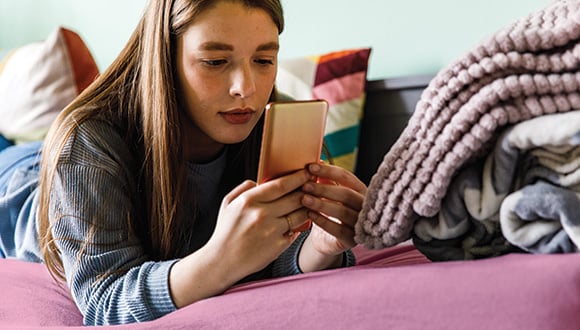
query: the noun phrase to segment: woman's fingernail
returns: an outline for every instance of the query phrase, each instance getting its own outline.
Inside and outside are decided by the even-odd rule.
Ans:
[[[313,205],[314,201],[312,197],[307,195],[306,194],[303,198],[303,202],[306,206]]]
[[[314,188],[312,184],[310,183],[306,183],[303,187],[303,191],[308,192],[313,192],[314,190]]]
[[[320,165],[316,164],[314,164],[310,165],[310,168],[309,168],[311,172],[315,172],[315,173],[320,171],[321,168]]]

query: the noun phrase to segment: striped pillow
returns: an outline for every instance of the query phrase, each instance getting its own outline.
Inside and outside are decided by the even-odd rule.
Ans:
[[[335,164],[354,172],[358,146],[360,122],[364,105],[366,77],[371,48],[362,48],[360,49],[351,49],[327,53],[322,55],[280,60],[276,85],[278,90],[298,100],[319,99],[326,99],[330,105],[324,141]]]
[[[45,41],[27,44],[15,49],[7,50],[0,50],[0,118],[0,134],[16,143],[43,139],[49,127],[60,111],[94,80],[99,73],[98,68],[90,52],[78,34],[65,28],[59,27],[52,32]]]

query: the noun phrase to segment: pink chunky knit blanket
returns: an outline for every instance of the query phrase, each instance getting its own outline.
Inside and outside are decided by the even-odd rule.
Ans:
[[[408,239],[417,216],[428,217],[437,214],[451,180],[460,167],[480,154],[489,141],[495,138],[503,127],[536,117],[580,108],[580,0],[561,0],[553,2],[542,10],[529,14],[497,32],[437,74],[423,93],[407,126],[384,158],[369,185],[367,195],[355,227],[355,240],[367,248],[378,249],[391,246]]]

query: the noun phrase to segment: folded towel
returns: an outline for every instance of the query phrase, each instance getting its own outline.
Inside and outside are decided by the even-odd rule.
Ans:
[[[523,18],[496,33],[436,75],[422,95],[410,120],[400,137],[385,156],[376,173],[371,180],[355,229],[355,240],[368,248],[378,249],[394,245],[408,239],[415,221],[420,217],[428,217],[436,215],[450,182],[457,170],[473,157],[479,157],[489,149],[489,143],[498,133],[502,127],[547,114],[580,108],[580,2],[561,0]]]
[[[419,218],[414,225],[413,238],[416,247],[432,260],[474,259],[495,256],[518,250],[539,253],[577,252],[580,240],[580,155],[580,110],[569,112],[542,116],[508,127],[498,138],[492,151],[484,158],[476,160],[461,168],[450,184],[440,210],[436,216]]]

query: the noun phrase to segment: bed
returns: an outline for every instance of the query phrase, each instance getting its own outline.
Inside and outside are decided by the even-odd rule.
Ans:
[[[487,260],[431,263],[411,245],[403,245],[377,251],[355,248],[358,264],[354,267],[251,283],[235,287],[220,296],[204,300],[153,321],[136,324],[105,327],[115,329],[384,329],[527,329],[531,330],[560,329],[571,329],[580,323],[580,256],[575,254],[549,255],[513,254]],[[66,289],[54,283],[42,265],[9,260],[0,260],[0,288],[3,298],[0,304],[0,328],[20,329],[51,328],[81,328],[82,317],[71,300]]]
[[[423,107],[437,91],[441,91],[458,81],[480,101],[487,85],[515,74],[526,75],[531,67],[505,67],[481,73],[477,80],[461,75],[463,63],[483,64],[477,56],[489,43],[485,43],[434,75],[367,80],[365,71],[371,48],[344,50],[283,61],[277,85],[285,93],[297,98],[326,98],[337,116],[330,118],[325,138],[338,164],[351,170],[369,185],[369,195],[358,222],[357,245],[353,250],[357,261],[354,267],[252,282],[233,287],[221,295],[198,302],[155,320],[144,323],[103,327],[115,329],[326,329],[574,329],[580,324],[580,254],[576,253],[574,226],[567,232],[570,250],[542,251],[504,239],[503,244],[514,248],[474,254],[474,250],[486,251],[483,244],[463,250],[474,238],[471,231],[459,238],[435,236],[436,220],[448,204],[446,197],[428,199],[429,203],[421,205],[421,194],[405,195],[393,201],[380,196],[389,178],[407,173],[412,168],[402,165],[398,174],[389,165],[389,159],[401,158],[424,127],[429,127]],[[41,137],[54,112],[87,85],[98,72],[79,36],[62,27],[42,46],[9,56],[30,59],[35,52],[63,53],[53,61],[67,65],[53,65],[40,71],[38,61],[26,67],[1,66],[9,60],[0,56],[0,98],[10,98],[21,110],[3,114],[0,133],[16,142]],[[556,92],[566,91],[568,104],[559,99],[553,112],[536,112],[527,117],[512,116],[512,121],[488,130],[486,141],[469,150],[450,167],[446,176],[432,178],[429,182],[440,182],[439,188],[449,192],[457,187],[457,177],[471,173],[466,169],[492,154],[493,144],[503,140],[504,128],[530,123],[532,117],[543,119],[554,113],[573,114],[579,108],[580,75],[579,71],[580,5],[577,1],[555,1],[545,9],[509,26],[490,39],[499,44],[508,31],[526,32],[528,37],[518,45],[524,48],[532,44],[538,57],[546,50],[556,62],[559,52],[569,50],[556,73],[551,66],[534,67],[536,73],[544,73],[553,80],[564,74],[570,80]],[[72,300],[67,288],[54,281],[42,264],[0,259],[0,328],[38,328],[71,329],[82,328],[82,317]],[[30,86],[30,75],[65,76],[52,87],[70,91],[60,99],[51,100],[44,108],[30,106],[48,80],[41,79],[43,86]],[[26,86],[17,96],[6,91],[6,75],[10,68]],[[373,217],[376,212],[387,212],[389,202],[398,202],[397,210],[409,210],[404,218]],[[537,24],[555,13],[559,18],[542,33],[533,34],[529,22]],[[546,87],[540,96],[536,91],[519,94],[548,104],[552,89]],[[37,120],[19,121],[23,109],[34,109]],[[486,107],[478,106],[481,114],[495,108],[488,99]],[[423,158],[424,163],[442,164],[429,158],[433,151]],[[502,106],[511,102],[507,95],[501,102]],[[534,43],[536,35],[549,36]],[[568,155],[577,155],[575,149],[568,149]],[[530,126],[536,132],[544,126]],[[14,117],[9,126],[4,119]],[[387,195],[397,197],[397,189]],[[512,49],[510,54],[526,52]],[[408,196],[415,203],[405,203]],[[447,100],[447,105],[458,101]]]

